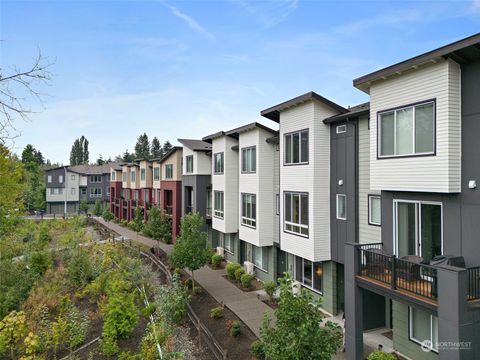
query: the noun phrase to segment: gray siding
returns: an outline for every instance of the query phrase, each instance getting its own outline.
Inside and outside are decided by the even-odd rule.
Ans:
[[[211,175],[182,175],[182,216],[186,215],[185,214],[186,204],[185,187],[192,187],[193,191],[193,195],[192,204],[194,211],[199,212],[201,216],[205,219],[206,214],[207,198],[207,188],[211,186]]]
[[[51,170],[47,170],[45,173],[45,180],[46,188],[63,188],[65,185],[65,170],[62,166],[62,168],[53,169]],[[64,178],[62,183],[59,183],[59,176],[63,176],[63,178]],[[50,183],[48,182],[48,178],[49,174],[52,178],[52,182]]]
[[[87,182],[87,195],[86,199],[89,203],[96,202],[96,200],[99,200],[103,202],[108,202],[109,200],[109,196],[107,196],[107,190],[109,189],[110,181],[110,174],[95,174],[98,176],[102,176],[102,178],[101,182],[97,183],[92,183],[90,180],[92,179],[89,177],[93,175],[85,175],[88,177]],[[90,189],[93,188],[102,188],[102,196],[100,197],[92,197],[90,194]]]

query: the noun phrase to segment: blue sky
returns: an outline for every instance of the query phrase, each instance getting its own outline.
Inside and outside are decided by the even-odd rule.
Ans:
[[[22,134],[14,143],[17,152],[30,142],[52,161],[68,163],[70,147],[76,137],[84,135],[90,140],[90,159],[94,160],[101,154],[106,157],[122,153],[127,148],[132,150],[138,135],[145,132],[151,137],[176,142],[176,138],[198,138],[220,130],[227,130],[256,120],[275,128],[273,123],[259,116],[260,110],[312,90],[344,106],[352,105],[369,100],[367,95],[352,87],[352,79],[396,62],[470,35],[480,31],[480,0],[440,2],[428,1],[312,1],[292,0],[264,1],[235,0],[217,1],[16,1],[2,0],[0,7],[0,66],[27,68],[39,49],[55,62],[51,69],[54,75],[51,86],[38,88],[49,95],[44,98],[44,110],[31,116],[30,121],[15,124]]]

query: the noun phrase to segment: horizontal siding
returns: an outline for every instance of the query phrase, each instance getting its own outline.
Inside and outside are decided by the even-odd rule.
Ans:
[[[370,116],[371,120],[370,145],[371,172],[370,177],[371,188],[377,190],[392,190],[438,192],[460,192],[460,164],[461,153],[460,148],[461,123],[460,114],[460,67],[452,61],[448,60],[426,66],[391,79],[372,84],[370,91]],[[436,156],[389,159],[377,160],[377,112],[384,110],[425,100],[436,98]]]

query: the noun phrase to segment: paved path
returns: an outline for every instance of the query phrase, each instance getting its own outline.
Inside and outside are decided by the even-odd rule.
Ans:
[[[256,292],[243,292],[221,276],[226,274],[224,269],[218,270],[212,270],[210,267],[206,266],[195,272],[195,280],[219,302],[223,303],[239,317],[255,334],[258,338],[260,326],[265,312],[273,318],[273,310],[267,305],[257,298]],[[94,218],[99,222],[122,236],[142,243],[148,246],[160,245],[158,246],[167,253],[171,252],[173,245],[165,244],[141,235],[137,235],[137,233],[112,222],[106,222],[101,218]]]

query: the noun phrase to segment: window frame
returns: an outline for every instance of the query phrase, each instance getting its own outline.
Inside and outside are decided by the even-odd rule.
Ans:
[[[413,313],[412,311],[413,307],[409,306],[408,307],[408,339],[413,342],[422,346],[423,347],[425,343],[425,340],[429,340],[431,345],[428,349],[433,352],[437,354],[438,354],[438,317],[436,317],[437,319],[437,344],[434,344],[433,337],[433,319],[435,316],[430,313],[429,312],[430,320],[430,339],[425,339],[421,340],[417,339],[412,335],[413,333]],[[425,311],[417,308],[414,310],[418,311],[422,311],[427,312]],[[436,347],[433,346],[436,345]]]
[[[194,170],[193,155],[187,155],[185,158],[185,173],[186,173],[190,174],[194,172]],[[189,162],[191,162],[191,168],[189,168]]]
[[[173,164],[165,164],[165,179],[173,179],[173,172],[174,174],[173,168]],[[169,170],[171,170],[171,173],[169,177],[169,174]]]
[[[60,183],[64,183],[64,180],[63,175],[59,175],[58,178],[58,182]]]
[[[85,196],[87,195],[87,189],[86,187],[82,187],[80,190],[80,195]]]
[[[160,181],[160,166],[156,167],[153,167],[153,181]]]
[[[103,191],[101,187],[91,187],[89,192],[89,196],[93,198],[99,198],[103,196]]]
[[[47,175],[47,183],[52,183],[52,175]]]
[[[310,218],[310,213],[309,209],[310,205],[309,193],[307,192],[288,191],[284,191],[283,195],[284,199],[283,204],[283,231],[286,233],[297,236],[305,238],[309,238],[310,230],[309,232]],[[292,221],[286,221],[286,194],[295,195],[300,195],[299,218],[300,223],[295,223]],[[307,206],[308,214],[308,225],[301,224],[301,215],[302,211],[301,204],[302,203],[301,199],[302,195],[306,195],[307,199],[308,207]],[[307,229],[307,235],[300,232],[296,232],[292,230],[286,229],[287,225],[291,225],[292,227],[296,226],[302,228]],[[293,205],[293,201],[291,201],[291,208]],[[293,216],[293,210],[292,212],[292,218]]]
[[[381,195],[373,194],[368,194],[368,224],[374,226],[381,226]],[[371,200],[374,199],[378,199],[380,202],[380,222],[378,223],[373,222],[371,216],[372,213],[371,212],[372,207]]]
[[[304,129],[298,130],[286,133],[283,134],[283,166],[291,166],[308,165],[310,158],[310,136],[309,127]],[[305,131],[307,134],[307,151],[308,149],[307,155],[308,161],[301,161],[302,157],[301,147],[301,141],[302,135]],[[298,162],[293,162],[293,135],[299,134],[299,141],[298,148],[299,146]],[[291,144],[291,151],[290,162],[287,162],[286,139],[288,136],[292,137]]]
[[[267,251],[265,247],[257,246],[252,244],[252,263],[254,264],[255,268],[260,270],[266,273],[268,273],[268,251],[265,255],[264,251]],[[261,266],[257,265],[255,261],[255,256],[256,250],[260,249],[261,253]],[[264,260],[266,260],[266,263],[264,263]]]
[[[140,171],[140,181],[146,181],[146,170],[145,168],[141,168]]]
[[[280,215],[280,194],[276,193],[278,194],[275,194],[276,198],[276,215]]]
[[[101,183],[102,181],[102,176],[100,175],[90,175],[90,183]]]
[[[340,124],[342,125],[337,125],[336,128],[336,134],[342,134],[347,132],[347,125],[345,124]]]
[[[71,174],[71,180],[74,180],[72,181],[76,180],[75,174]]]
[[[437,139],[437,115],[436,98],[435,98],[425,100],[379,111],[377,113],[377,127],[376,131],[377,149],[377,160],[386,159],[415,157],[436,156]],[[413,123],[412,128],[413,153],[409,154],[391,155],[381,155],[381,132],[380,130],[381,116],[388,113],[394,113],[394,121],[396,121],[396,113],[400,110],[409,109],[407,108],[412,108]],[[415,108],[429,104],[433,104],[433,150],[430,152],[415,153],[416,134],[415,117]],[[395,145],[396,141],[395,134],[395,124],[394,127],[394,153],[395,151]]]
[[[241,173],[244,174],[254,174],[256,173],[257,163],[257,157],[256,146],[249,146],[247,147],[241,148]],[[251,154],[252,152],[253,150],[255,154],[254,158],[255,160],[255,167],[252,171],[252,169],[248,169],[247,165],[245,169],[244,166],[244,160],[245,156],[244,152],[247,153]],[[254,164],[253,163],[250,158],[250,165]]]
[[[301,272],[302,270],[301,279],[302,279],[301,284],[304,287],[312,291],[321,295],[323,295],[324,281],[323,275],[324,273],[323,262],[319,261],[312,261],[307,259],[301,258]],[[322,270],[321,283],[321,290],[319,290],[314,287],[315,265],[316,263],[320,264]],[[311,267],[312,279],[311,277],[312,286],[308,285],[306,285],[304,280],[305,278],[305,260],[309,261],[311,263]]]
[[[131,171],[130,174],[130,181],[132,182],[136,182],[136,171]]]
[[[127,182],[129,177],[128,178],[128,173],[129,172],[126,171],[122,172],[122,182]]]
[[[225,212],[224,206],[225,202],[224,201],[224,191],[214,190],[213,207],[213,216],[219,219],[224,219],[224,210]],[[221,194],[222,200],[222,208],[221,210],[216,208],[216,196],[217,194]]]
[[[214,175],[220,175],[224,174],[225,162],[224,163],[225,158],[224,156],[224,152],[218,152],[213,154],[213,161]],[[217,171],[217,163],[216,158],[217,156],[221,156],[222,161],[221,162],[221,171]]]
[[[335,202],[336,210],[336,219],[339,220],[346,221],[348,217],[347,214],[347,206],[348,202],[347,195],[345,194],[336,194],[336,204]],[[344,207],[345,217],[340,217],[339,214],[339,198],[341,198],[341,197],[345,199],[345,203]]]
[[[256,194],[250,193],[241,193],[241,225],[249,228],[256,229],[257,217],[257,207]],[[255,200],[255,218],[251,217],[251,218],[244,216],[244,197],[248,198],[252,198],[252,196]],[[252,203],[248,203],[250,204],[246,204],[250,207],[251,214],[253,215],[253,210],[254,208]]]
[[[230,233],[222,233],[220,232],[221,237],[220,242],[225,252],[230,253],[228,254],[234,255],[235,251],[235,238],[232,239],[232,234]],[[228,238],[229,247],[227,249],[226,242],[227,244],[226,238]]]

